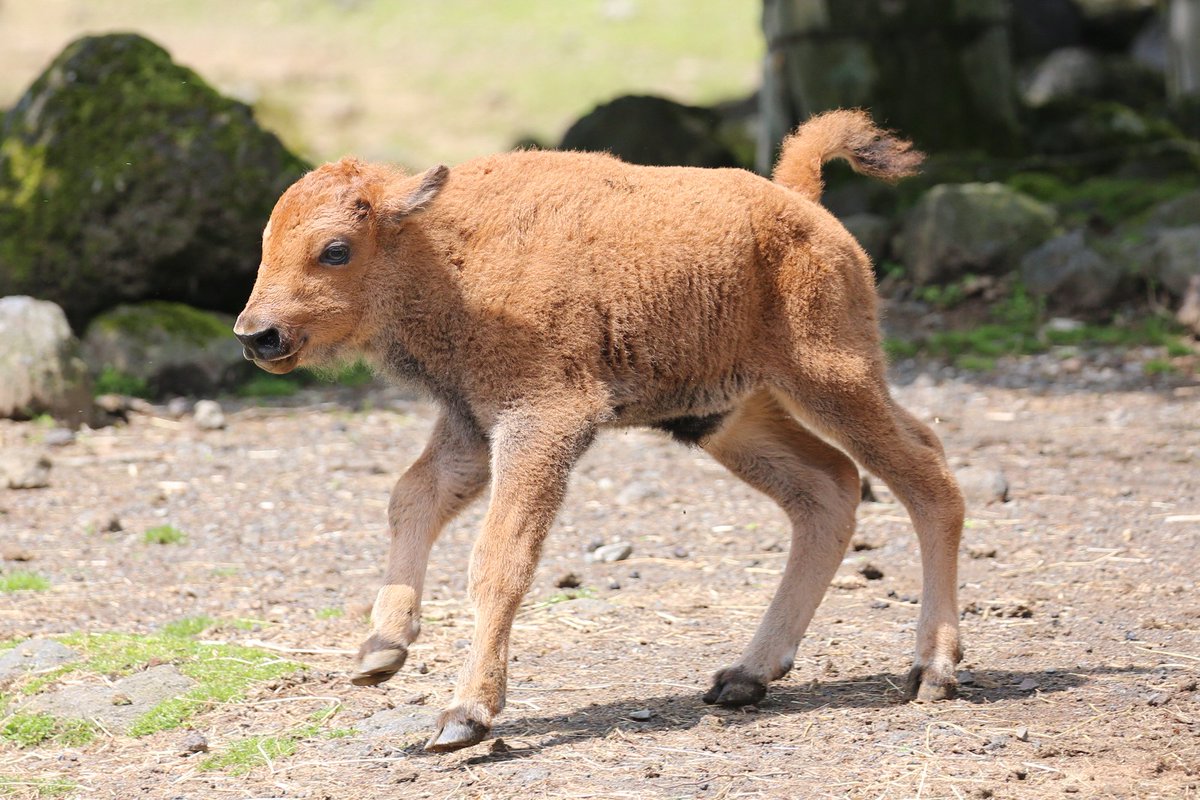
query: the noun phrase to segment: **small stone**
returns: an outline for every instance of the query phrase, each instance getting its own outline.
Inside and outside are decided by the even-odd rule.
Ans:
[[[832,580],[831,586],[838,589],[849,590],[860,589],[866,587],[866,582],[864,578],[858,575],[839,575]]]
[[[628,577],[632,580],[640,579],[640,572],[637,570],[633,570],[629,572]]]
[[[209,748],[208,742],[205,736],[198,731],[192,730],[187,732],[182,744],[181,748],[184,755],[199,753],[208,752]]]
[[[1029,742],[1029,728],[1022,726],[1015,731],[1015,737],[1018,741],[1025,742]]]
[[[959,670],[956,676],[956,679],[959,685],[967,686],[974,685],[976,681],[974,674],[968,670]]]
[[[116,514],[112,514],[102,529],[109,532],[121,532],[124,528],[122,522]]]
[[[112,695],[111,700],[112,705],[131,705],[133,701],[128,695],[122,692],[117,692]]]
[[[598,548],[593,552],[591,557],[593,561],[601,563],[612,563],[622,561],[629,558],[633,551],[633,545],[627,542],[618,542],[611,544],[602,546]]]
[[[1017,780],[1022,781],[1026,779],[1028,775],[1028,771],[1024,768],[1017,768],[1010,773],[1012,777]]]
[[[1154,707],[1164,705],[1169,700],[1170,696],[1167,692],[1156,692],[1147,697],[1146,701],[1148,705]]]
[[[556,579],[555,584],[556,588],[576,588],[580,586],[582,582],[580,576],[573,572],[567,572]]]
[[[627,484],[616,496],[616,504],[626,506],[637,504],[653,498],[660,494],[659,490],[652,485],[643,481],[634,481]]]
[[[1027,677],[1020,682],[1016,688],[1020,691],[1032,691],[1038,689],[1040,685],[1035,679]]]
[[[967,548],[968,556],[974,559],[981,559],[994,558],[998,555],[996,547],[992,546],[972,545]]]
[[[0,558],[10,561],[19,562],[26,562],[34,560],[34,555],[27,549],[14,545],[7,545],[2,549],[0,549]]]
[[[885,609],[891,606],[887,601],[881,600],[875,600],[870,603],[870,608],[875,609]]]
[[[0,455],[0,487],[15,489],[30,489],[43,488],[49,485],[49,474],[52,462],[44,455],[36,452],[19,450],[6,452]]]
[[[852,538],[851,545],[851,549],[855,552],[878,549],[881,545],[876,541],[863,535],[856,535]]]
[[[193,419],[196,426],[202,430],[216,430],[224,428],[226,424],[225,418],[221,406],[214,400],[201,400],[196,403],[193,413]]]
[[[1007,502],[1009,498],[1009,484],[1004,473],[996,469],[978,466],[969,466],[958,469],[955,474],[968,506],[981,506],[999,502]]]
[[[428,666],[425,662],[420,662],[416,667],[416,671],[421,675],[428,674],[430,670]]]
[[[884,577],[884,573],[876,566],[868,562],[863,564],[858,571],[863,577],[870,581],[879,580]]]
[[[188,398],[182,397],[173,397],[167,404],[166,409],[168,416],[177,419],[182,418],[192,411],[192,403]]]
[[[621,585],[617,579],[609,577],[607,584],[607,588],[610,590],[619,590],[621,587]]]
[[[676,546],[672,552],[673,556],[678,559],[684,559],[688,558],[690,554],[688,550],[682,546]]]
[[[42,443],[50,447],[61,447],[71,444],[75,439],[75,435],[72,430],[65,428],[53,428],[45,433],[42,438]]]
[[[628,714],[629,718],[636,721],[645,721],[649,720],[655,716],[655,713],[649,709],[641,709],[633,711]]]
[[[428,693],[415,693],[407,696],[401,702],[406,705],[424,705],[428,698]]]

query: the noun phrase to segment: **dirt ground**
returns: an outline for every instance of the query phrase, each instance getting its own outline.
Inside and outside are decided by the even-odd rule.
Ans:
[[[382,569],[387,494],[397,474],[419,453],[434,417],[431,407],[394,389],[313,390],[270,407],[225,399],[228,427],[204,432],[161,407],[47,450],[54,463],[49,488],[0,493],[0,542],[15,566],[47,576],[50,589],[0,595],[0,639],[105,631],[145,633],[187,616],[257,620],[252,631],[221,625],[204,636],[231,642],[254,640],[310,667],[294,676],[255,687],[244,700],[210,707],[190,722],[216,753],[240,737],[294,731],[331,702],[345,736],[300,738],[292,754],[268,759],[244,776],[197,768],[200,757],[183,755],[184,728],[141,737],[103,736],[83,747],[0,747],[0,771],[14,796],[37,795],[22,780],[68,778],[80,798],[983,798],[1184,798],[1200,796],[1200,614],[1195,577],[1200,567],[1200,388],[1191,381],[1093,371],[1052,380],[1024,377],[1020,367],[983,377],[909,365],[895,373],[897,397],[939,432],[954,463],[1008,479],[1010,501],[984,504],[991,487],[973,488],[960,574],[966,656],[959,699],[935,704],[903,704],[898,686],[909,665],[920,584],[916,539],[902,510],[876,480],[878,500],[861,505],[857,539],[800,648],[794,669],[758,708],[728,712],[699,701],[711,672],[737,658],[774,589],[789,541],[782,512],[705,457],[650,431],[604,434],[580,464],[516,631],[508,707],[493,733],[503,740],[440,757],[420,750],[434,713],[448,700],[470,628],[464,566],[484,508],[476,504],[447,530],[433,552],[423,635],[402,673],[380,688],[354,688],[345,679]],[[619,540],[634,544],[631,558],[606,565],[585,560],[588,545]],[[35,443],[45,432],[35,424],[2,423],[3,447]],[[143,531],[166,522],[188,534],[183,544],[147,545]],[[555,584],[570,571],[583,583],[572,601]],[[867,561],[883,574],[872,581],[860,575]],[[123,530],[104,530],[115,514]]]

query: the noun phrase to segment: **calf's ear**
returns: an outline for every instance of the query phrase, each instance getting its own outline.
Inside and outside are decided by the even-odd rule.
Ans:
[[[449,168],[443,165],[437,165],[415,178],[409,178],[398,182],[395,188],[396,196],[388,198],[385,204],[385,210],[388,216],[399,219],[413,214],[426,208],[443,188],[449,176]]]

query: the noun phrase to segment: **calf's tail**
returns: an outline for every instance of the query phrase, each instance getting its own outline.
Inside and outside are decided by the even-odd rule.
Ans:
[[[915,174],[924,157],[909,141],[900,139],[877,127],[867,112],[860,110],[833,110],[814,116],[802,124],[783,141],[780,156],[772,175],[773,181],[814,201],[819,201],[823,188],[821,169],[824,163],[835,158],[842,158],[848,161],[856,172],[889,181]]]

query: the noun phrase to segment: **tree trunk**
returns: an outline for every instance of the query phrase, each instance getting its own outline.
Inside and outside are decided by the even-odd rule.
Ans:
[[[767,172],[779,142],[788,129],[814,113],[836,107],[866,107],[881,124],[893,127],[926,149],[982,149],[1001,152],[1010,151],[1016,143],[1018,123],[1008,29],[1010,10],[1008,0],[763,0],[763,27],[768,45],[764,64],[758,168]]]
[[[1172,102],[1179,103],[1189,98],[1193,100],[1200,98],[1200,0],[1170,0],[1168,27],[1168,71],[1167,80],[1168,92]]]

